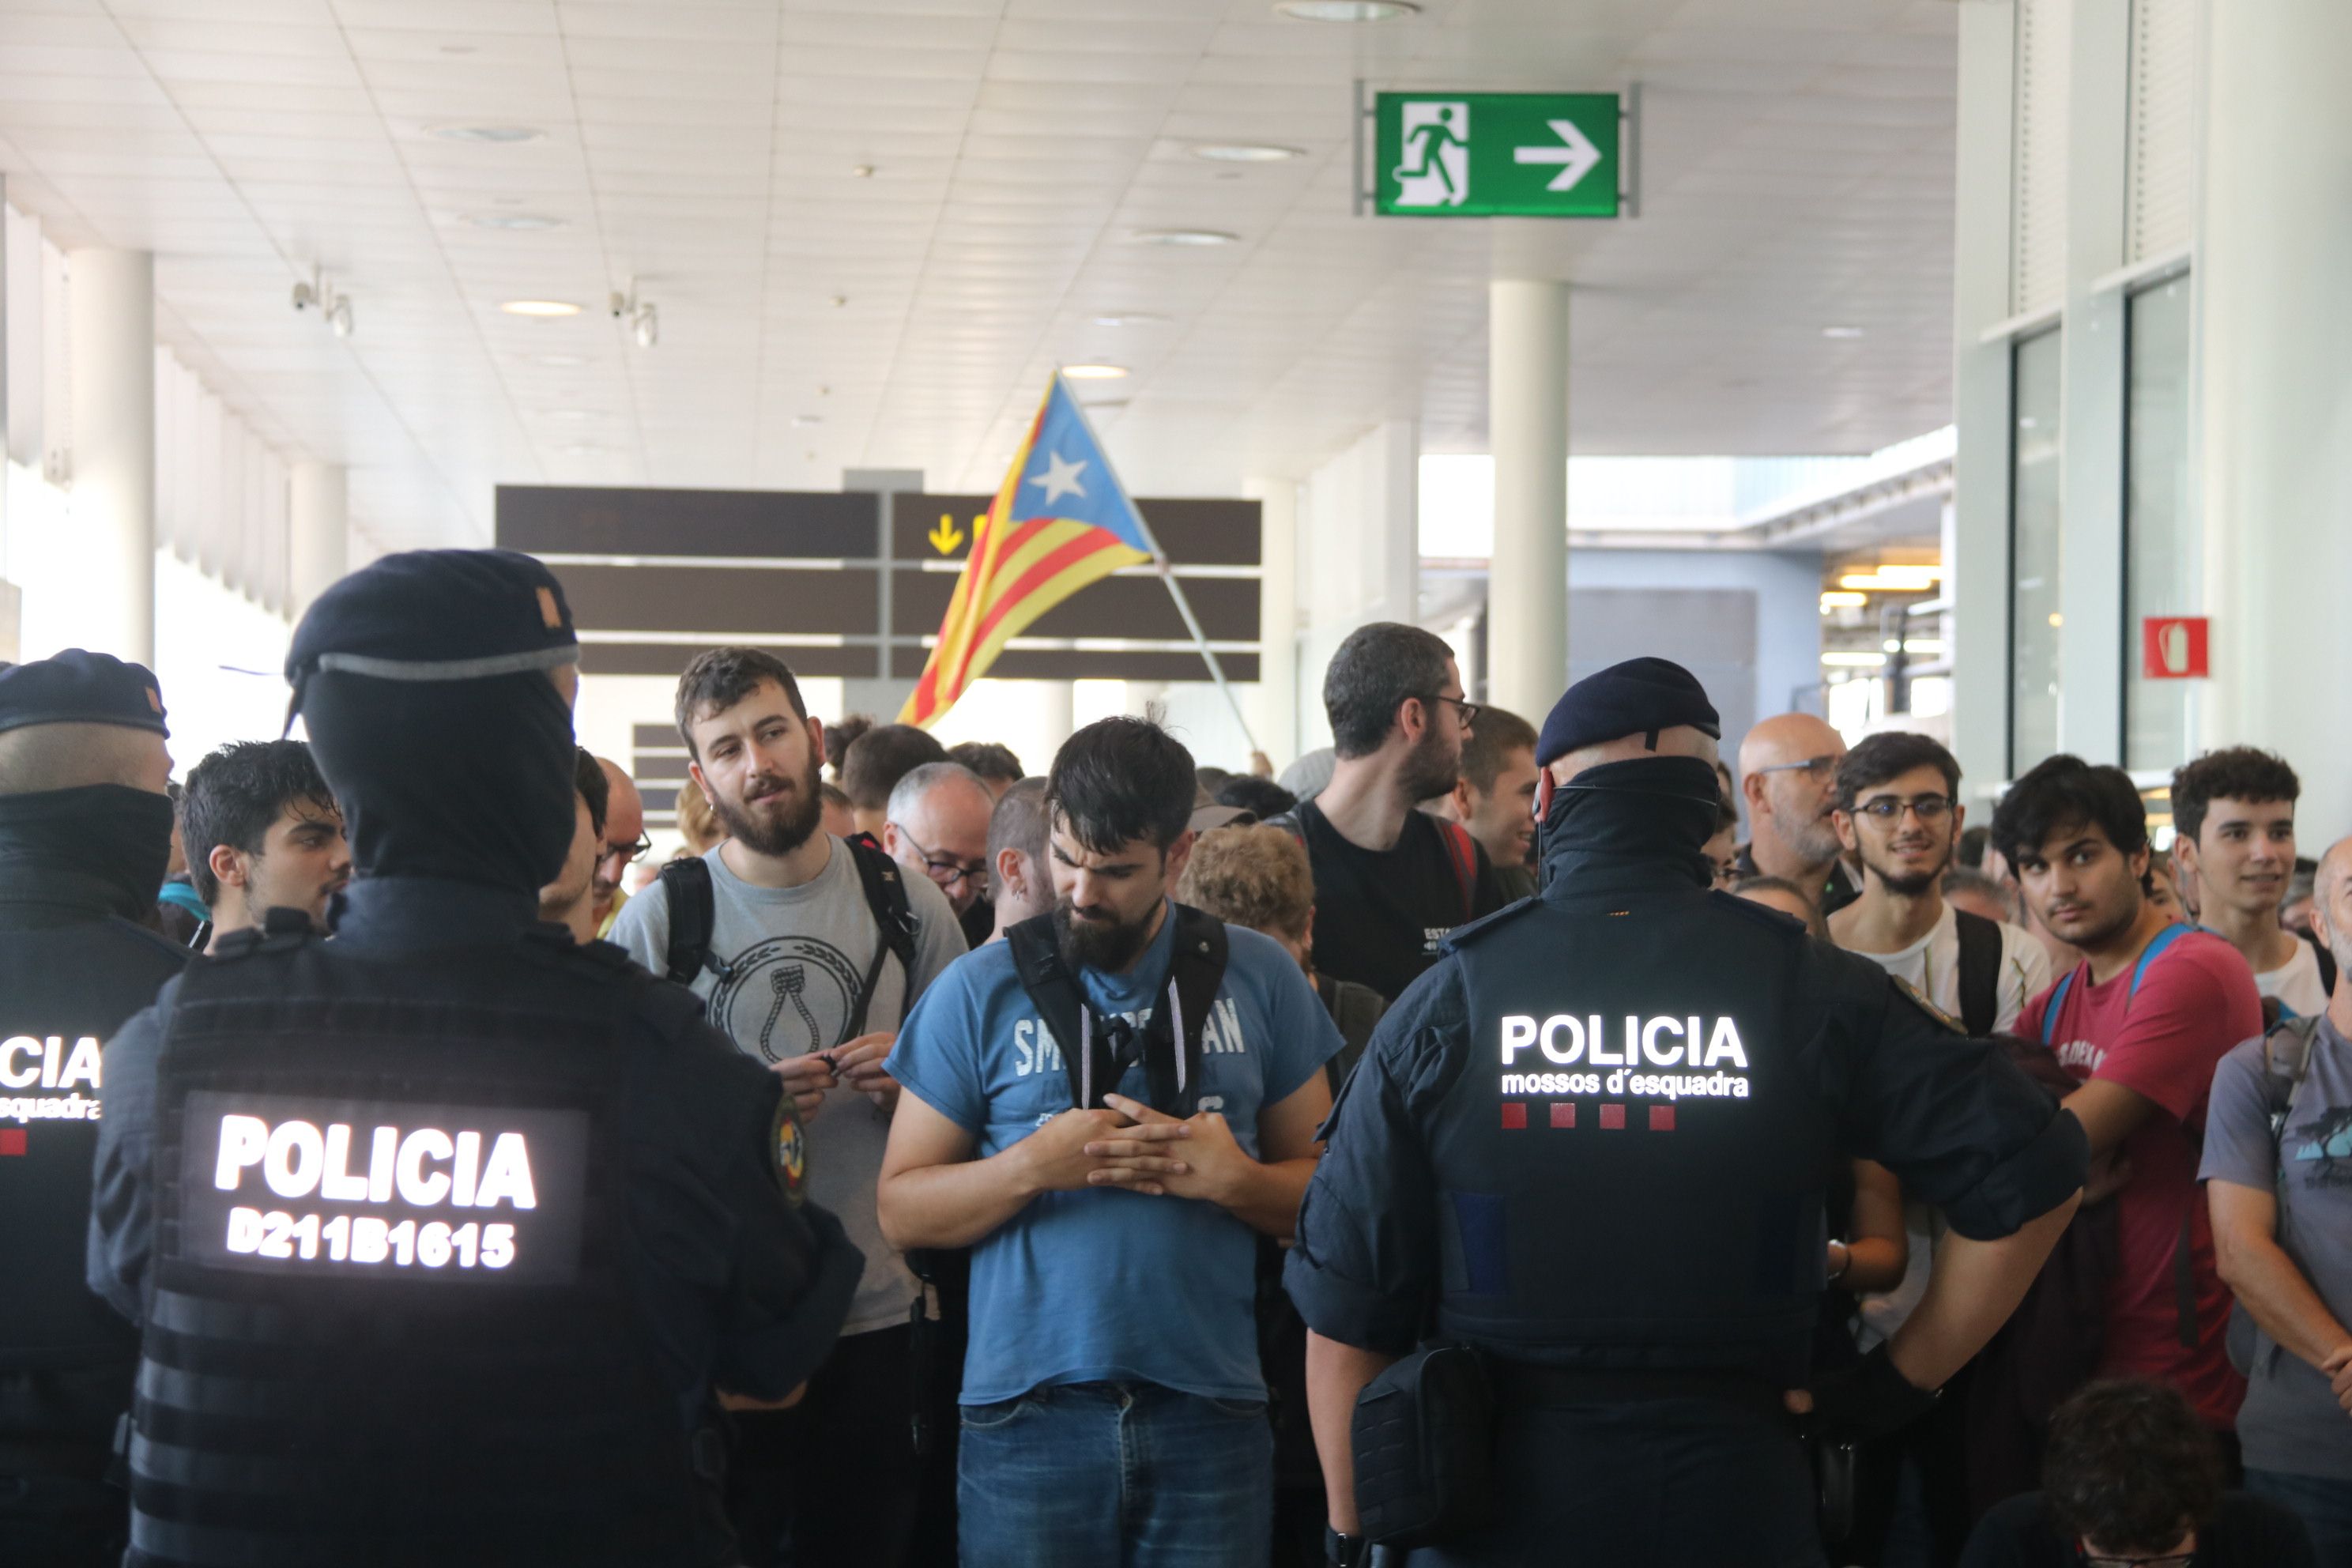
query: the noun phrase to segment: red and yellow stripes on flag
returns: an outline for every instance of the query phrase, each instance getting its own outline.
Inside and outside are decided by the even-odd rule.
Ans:
[[[1123,566],[1148,563],[1151,559],[1104,529],[1078,521],[1045,516],[1015,518],[1014,504],[1044,413],[1042,405],[984,519],[981,521],[924,670],[898,716],[898,721],[927,728],[954,705],[973,680],[980,679],[1006,644],[1053,606]]]

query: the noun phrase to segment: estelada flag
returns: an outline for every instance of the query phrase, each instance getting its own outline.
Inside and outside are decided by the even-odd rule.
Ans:
[[[1123,566],[1150,563],[1155,555],[1150,534],[1059,374],[1054,378],[997,494],[977,528],[932,651],[898,721],[927,727],[942,716],[987,669],[1006,643],[1056,604]]]

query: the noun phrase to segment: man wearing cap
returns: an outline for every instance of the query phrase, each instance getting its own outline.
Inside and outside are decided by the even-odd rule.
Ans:
[[[1813,1489],[1790,1411],[1833,1440],[1886,1431],[1916,1415],[2011,1310],[2073,1210],[2087,1158],[2082,1129],[1986,1043],[1966,1038],[1909,999],[1875,964],[1810,941],[1795,921],[1712,891],[1702,847],[1717,821],[1717,714],[1689,672],[1661,659],[1633,659],[1571,687],[1544,724],[1538,747],[1541,896],[1452,934],[1440,959],[1387,1014],[1327,1128],[1328,1147],[1306,1195],[1285,1283],[1309,1327],[1308,1400],[1329,1492],[1332,1560],[1363,1562],[1367,1539],[1428,1546],[1413,1563],[1514,1563],[1565,1557],[1660,1564],[1821,1564]],[[1807,1389],[1813,1314],[1838,1246],[1825,1235],[1823,1187],[1832,1170],[1853,1156],[1879,1159],[1950,1222],[1927,1296],[1888,1347]],[[1421,1428],[1382,1415],[1438,1395],[1431,1368],[1468,1364],[1489,1394],[1437,1403],[1492,1442],[1495,1508],[1413,1531],[1396,1436]],[[1434,1339],[1472,1348],[1435,1362],[1416,1352],[1434,1307]],[[1351,1416],[1373,1437],[1358,1457]]]
[[[512,552],[445,551],[391,555],[329,588],[297,627],[287,669],[320,769],[347,814],[356,879],[335,901],[331,943],[282,912],[190,968],[111,1045],[89,1233],[89,1283],[143,1330],[131,1468],[131,1568],[247,1562],[706,1565],[731,1560],[708,1419],[718,1394],[785,1402],[830,1348],[863,1263],[830,1214],[798,1203],[800,1133],[775,1076],[741,1058],[683,990],[651,978],[614,948],[536,921],[536,892],[562,868],[574,835],[576,642],[559,584],[540,563]]]
[[[165,719],[154,677],[143,667],[75,649],[0,671],[0,1237],[5,1237],[7,1285],[0,1289],[0,1562],[69,1565],[119,1563],[126,1527],[123,1494],[104,1483],[117,1421],[130,1405],[138,1340],[83,1283],[82,1256],[109,1037],[187,963],[187,952],[145,928],[169,859],[172,828]]]

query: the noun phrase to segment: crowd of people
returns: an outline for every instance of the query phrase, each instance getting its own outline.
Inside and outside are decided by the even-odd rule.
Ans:
[[[1284,771],[1204,767],[1150,717],[1087,725],[1034,775],[1006,748],[810,710],[788,665],[753,647],[709,649],[680,674],[674,717],[689,760],[677,858],[656,865],[636,782],[556,733],[540,687],[568,690],[569,615],[545,570],[500,557],[466,581],[491,626],[510,590],[544,613],[509,645],[407,647],[390,624],[448,625],[439,565],[394,570],[311,612],[289,666],[312,739],[239,742],[196,761],[173,786],[169,848],[54,803],[95,789],[93,810],[164,788],[163,696],[138,668],[79,653],[0,672],[0,970],[16,934],[124,916],[167,936],[95,1021],[10,1020],[0,1097],[61,1082],[18,1047],[85,1029],[111,1042],[85,1188],[38,1194],[88,1211],[87,1286],[122,1322],[76,1329],[84,1367],[138,1372],[130,1562],[243,1562],[266,1528],[205,1494],[258,1439],[190,1388],[279,1334],[265,1275],[183,1246],[236,1162],[173,1163],[196,1099],[266,1087],[268,1046],[318,1046],[327,1065],[285,1091],[342,1106],[427,1092],[339,1053],[446,1007],[455,1038],[495,1037],[465,962],[430,955],[539,925],[637,1001],[639,1025],[686,1050],[715,1031],[730,1058],[694,1070],[632,1066],[613,1110],[660,1193],[581,1200],[635,1240],[580,1264],[664,1278],[654,1368],[730,1548],[618,1558],[781,1566],[1346,1562],[1356,1519],[1319,1390],[1351,1320],[1417,1337],[1429,1312],[1345,1281],[1356,1247],[1383,1279],[1434,1191],[1349,1213],[1348,1171],[1385,1192],[1433,1186],[1402,1158],[1318,1163],[1332,1129],[1412,1114],[1413,1045],[1475,1014],[1447,956],[1557,879],[1566,790],[1554,727],[1471,701],[1442,639],[1395,623],[1362,626],[1332,657],[1322,692],[1334,744]],[[1885,1431],[1818,1435],[1819,1549],[1839,1564],[2352,1563],[2352,839],[2299,858],[2293,768],[2242,747],[2189,760],[2172,780],[2168,857],[2125,773],[2061,755],[2027,771],[1973,828],[1952,753],[1926,734],[1879,732],[1852,747],[1817,717],[1785,713],[1751,727],[1731,769],[1695,742],[1674,874],[1801,921],[1813,942],[1868,961],[1948,1033],[2000,1041],[2029,1131],[2062,1105],[2090,1150],[2080,1211],[2017,1200],[2057,1237],[2016,1311],[1933,1399]],[[1795,1294],[1819,1300],[1812,1373],[1881,1364],[1963,1238],[1996,1233],[1928,1201],[1857,1134],[1834,1173]],[[1,1312],[0,1472],[103,1473],[131,1389],[83,1384],[71,1416],[45,1412],[55,1302]],[[65,1486],[30,1514],[0,1500],[0,1537],[54,1563],[114,1561],[105,1495]],[[1458,1191],[1433,1217],[1450,1294],[1499,1291],[1498,1215]],[[398,1003],[341,1004],[319,953],[432,962]],[[760,1116],[772,1169],[721,1169],[728,1095]],[[281,1196],[303,1185],[304,1147],[282,1120],[251,1157]],[[561,753],[571,798],[567,839],[530,791],[509,782]],[[333,1297],[321,1321],[383,1343],[375,1306]],[[328,999],[267,1009],[248,995],[262,964],[284,994]],[[286,1497],[342,1473],[283,1458]],[[1607,837],[1571,847],[1580,876],[1608,869]],[[440,1417],[372,1384],[362,1408]],[[537,907],[512,910],[487,890],[526,883]],[[18,1299],[66,1287],[30,1265]],[[1713,953],[1644,954],[1704,972]],[[398,1192],[429,1184],[403,1152]]]

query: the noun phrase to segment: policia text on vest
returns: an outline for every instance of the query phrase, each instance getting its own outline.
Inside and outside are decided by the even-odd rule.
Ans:
[[[567,1282],[577,1270],[588,1118],[581,1111],[341,1101],[328,1106],[294,1097],[205,1092],[190,1095],[182,1179],[184,1242],[194,1256],[216,1266],[268,1273],[293,1269],[363,1274],[389,1268]],[[275,1197],[289,1206],[256,1206]]]
[[[18,1035],[0,1042],[0,1090],[41,1090],[37,1094],[0,1095],[0,1124],[22,1124],[50,1120],[93,1121],[100,1120],[101,1055],[98,1037],[87,1035],[78,1037]]]
[[[1507,1097],[1548,1095],[1676,1100],[1682,1098],[1745,1099],[1749,1097],[1748,1059],[1733,1017],[1623,1016],[1621,1043],[1612,1049],[1601,1014],[1575,1016],[1563,1012],[1538,1019],[1530,1014],[1505,1015],[1499,1021],[1505,1125],[1524,1125],[1526,1108]],[[1512,1070],[1530,1047],[1556,1068],[1584,1067],[1573,1072]]]

